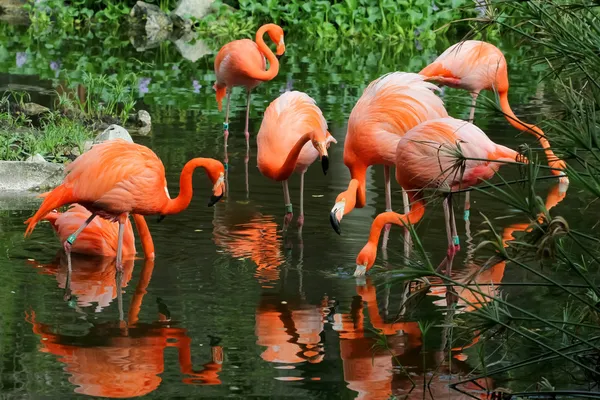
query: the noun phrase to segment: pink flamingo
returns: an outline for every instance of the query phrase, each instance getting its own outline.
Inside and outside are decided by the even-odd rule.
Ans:
[[[226,44],[219,51],[215,59],[214,66],[216,81],[214,85],[219,111],[222,109],[222,100],[227,93],[226,119],[224,125],[224,138],[226,147],[229,133],[229,109],[231,92],[234,86],[242,86],[246,88],[247,94],[245,129],[246,144],[249,150],[249,121],[250,95],[251,91],[262,82],[272,80],[279,72],[279,62],[276,56],[281,56],[285,52],[284,35],[282,28],[274,24],[265,24],[258,29],[255,42],[248,39],[236,40]],[[266,32],[277,47],[276,55],[271,51],[264,41],[263,37]],[[269,62],[269,68],[267,71],[265,57]]]
[[[451,195],[453,191],[470,187],[484,180],[490,179],[504,162],[514,162],[522,157],[515,151],[491,141],[481,130],[471,123],[449,117],[426,121],[407,132],[399,142],[396,151],[396,180],[407,191],[412,205],[410,211],[402,215],[394,212],[385,212],[378,215],[372,224],[368,241],[357,256],[355,276],[362,276],[373,266],[377,253],[377,246],[381,229],[387,224],[405,225],[414,224],[423,217],[425,209],[423,189],[430,188],[443,190],[447,192],[444,202],[444,210],[448,243],[448,255],[446,261],[446,273],[450,275],[452,261],[455,253],[460,249],[451,201]]]
[[[411,73],[395,72],[383,76],[370,83],[354,107],[349,117],[347,134],[344,145],[344,163],[350,171],[351,179],[347,190],[339,194],[330,214],[330,221],[336,233],[341,234],[340,223],[344,215],[350,213],[355,207],[360,208],[366,206],[366,173],[369,165],[384,164],[386,204],[386,210],[391,211],[390,167],[396,165],[395,150],[398,142],[407,131],[424,121],[448,116],[441,99],[432,92],[438,87],[425,81],[421,75]],[[409,199],[403,194],[406,213]]]
[[[327,130],[327,124],[320,110],[313,99],[304,93],[296,91],[284,93],[267,107],[257,138],[258,151],[257,155],[258,167],[261,173],[265,176],[276,181],[282,181],[283,185],[286,213],[284,224],[286,228],[293,216],[293,211],[287,181],[294,171],[300,174],[300,215],[297,222],[300,228],[304,222],[303,194],[304,186],[304,174],[309,166],[320,156],[323,172],[327,173],[329,163],[327,150],[331,142],[338,143]]]

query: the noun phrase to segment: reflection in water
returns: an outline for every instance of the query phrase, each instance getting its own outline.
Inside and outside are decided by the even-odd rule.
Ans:
[[[256,311],[256,320],[255,331],[258,345],[268,347],[261,355],[262,359],[268,362],[293,364],[306,362],[313,363],[319,363],[323,360],[324,348],[320,338],[324,327],[323,322],[324,317],[323,308],[327,305],[315,306],[303,303],[297,304],[290,304],[282,300],[278,295],[263,293],[258,307]]]
[[[59,287],[66,290],[70,287],[70,294],[76,296],[78,307],[89,307],[96,302],[95,312],[99,312],[106,307],[117,297],[116,272],[114,265],[115,257],[90,256],[73,253],[71,257],[73,270],[69,278],[66,254],[61,248],[53,261],[47,264],[39,264],[35,261],[28,261],[38,267],[40,273],[55,276]],[[123,260],[123,274],[121,280],[121,287],[126,287],[132,275],[134,264],[134,260]]]
[[[214,242],[234,258],[241,259],[250,258],[256,265],[256,271],[255,276],[264,288],[271,288],[273,284],[279,280],[279,267],[284,259],[281,248],[283,240],[278,232],[277,224],[272,215],[264,215],[247,207],[240,207],[234,211],[230,207],[236,205],[232,203],[227,203],[215,209],[213,236]]]
[[[178,348],[178,357],[181,373],[185,375],[183,382],[187,384],[216,385],[221,383],[218,374],[222,370],[223,350],[217,338],[211,338],[211,361],[205,364],[202,370],[197,372],[192,368],[191,353],[191,341],[186,329],[174,327],[161,322],[145,323],[137,323],[143,297],[152,274],[154,264],[153,260],[146,260],[141,275],[129,312],[129,325],[122,322],[106,322],[92,325],[85,336],[75,336],[58,333],[58,328],[38,322],[35,311],[27,312],[26,320],[33,325],[33,333],[42,336],[40,351],[58,356],[60,362],[66,364],[65,370],[70,374],[69,382],[77,386],[74,392],[88,395],[115,398],[125,398],[145,395],[157,389],[161,381],[160,375],[164,370],[164,350],[168,347]],[[114,262],[101,266],[105,269],[115,271]],[[88,288],[95,288],[95,284],[89,284]],[[78,278],[84,283],[85,278]],[[89,297],[93,295],[82,293]]]
[[[394,358],[404,353],[409,349],[419,347],[421,343],[421,332],[416,322],[408,322],[386,323],[380,315],[377,303],[375,288],[371,282],[370,277],[367,277],[365,285],[360,285],[356,288],[358,296],[354,297],[350,314],[334,314],[334,329],[340,333],[340,343],[341,357],[343,361],[344,378],[349,388],[359,393],[356,399],[389,399],[392,393],[394,378],[398,379],[400,375],[394,373]],[[387,336],[388,349],[373,347],[376,341],[372,336],[367,336],[364,321],[365,316],[363,303],[366,303],[369,316],[372,326],[381,333]]]

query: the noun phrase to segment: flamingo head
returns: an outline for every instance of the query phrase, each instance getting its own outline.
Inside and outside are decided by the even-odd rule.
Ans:
[[[217,203],[223,196],[225,189],[225,168],[223,164],[216,160],[212,160],[215,162],[207,167],[206,170],[213,184],[213,192],[209,201],[208,206],[210,207]]]
[[[357,257],[356,262],[356,269],[353,276],[357,277],[364,276],[369,269],[373,266],[376,258],[377,250],[377,244],[371,243],[373,242],[368,242],[363,248]]]
[[[267,32],[272,41],[277,45],[276,53],[277,57],[283,55],[285,51],[284,34],[283,29],[275,24],[271,29]]]

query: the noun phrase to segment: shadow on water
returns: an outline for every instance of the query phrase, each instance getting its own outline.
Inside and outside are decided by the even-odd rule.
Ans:
[[[347,116],[364,88],[372,79],[392,70],[417,71],[453,40],[441,39],[438,47],[418,52],[408,46],[398,51],[363,49],[354,51],[345,44],[315,55],[310,43],[291,43],[282,61],[282,73],[273,81],[258,88],[253,95],[250,118],[251,144],[246,178],[243,97],[234,92],[230,125],[227,196],[212,209],[205,206],[211,187],[203,174],[194,177],[195,197],[187,211],[168,217],[160,224],[147,218],[156,246],[156,262],[129,261],[117,286],[113,260],[76,258],[71,279],[72,302],[62,301],[67,275],[62,253],[55,255],[60,246],[47,224],[43,224],[24,242],[22,222],[32,211],[2,212],[0,271],[1,348],[1,391],[10,396],[68,398],[76,393],[90,396],[168,398],[176,396],[230,397],[351,398],[374,399],[440,397],[457,399],[470,398],[447,387],[475,368],[463,351],[476,341],[477,333],[461,348],[450,348],[442,325],[449,311],[446,286],[436,286],[425,296],[412,286],[407,294],[401,285],[390,285],[376,273],[357,283],[352,276],[356,256],[367,239],[369,226],[377,212],[383,212],[383,168],[371,168],[367,178],[367,206],[345,217],[343,237],[334,233],[329,225],[328,214],[338,193],[344,190],[350,176],[342,161]],[[12,52],[34,49],[31,37],[14,37],[5,33],[5,48],[12,56],[0,61],[0,87],[15,88],[35,84],[31,101],[52,104],[52,90],[62,86],[62,79],[78,84],[79,67],[98,73],[132,70],[151,81],[139,96],[139,108],[148,108],[154,120],[150,136],[135,136],[136,141],[152,148],[165,163],[170,194],[177,195],[179,172],[186,160],[199,155],[223,160],[222,114],[217,112],[212,85],[214,78],[210,56],[193,63],[183,59],[172,47],[137,54],[127,43],[74,41],[50,52],[42,45],[33,64],[15,68]],[[256,136],[265,106],[287,88],[305,91],[317,100],[338,143],[330,146],[330,172],[324,177],[318,165],[307,171],[305,181],[305,225],[301,233],[294,226],[283,233],[284,204],[280,185],[261,176],[256,167]],[[542,88],[535,102],[527,102],[537,83],[531,75],[514,68],[510,77],[516,104],[526,104],[517,112],[549,113],[553,107]],[[446,248],[441,207],[433,207],[416,229],[432,259],[444,259]],[[490,293],[497,293],[506,268],[501,262],[484,271],[466,253],[468,263],[456,272],[456,280],[473,281]],[[481,109],[475,122],[495,141],[513,147],[530,138],[517,137],[503,118]],[[476,193],[472,194],[472,229],[484,222],[479,210],[492,217],[504,216],[505,206]],[[393,269],[403,265],[402,229],[394,229],[380,263]],[[469,94],[447,90],[443,96],[452,116],[467,117]],[[464,289],[455,301],[455,312],[474,312],[485,300]],[[495,386],[493,381],[479,381],[461,389],[485,399],[485,388]],[[61,56],[64,75],[57,79],[49,61]],[[437,325],[424,338],[417,321],[435,321]],[[519,59],[522,51],[506,45],[509,63]],[[527,226],[506,224],[505,239]],[[298,198],[298,178],[289,180],[292,199]],[[565,212],[575,212],[581,201],[574,197]],[[400,208],[400,193],[396,185],[392,201]],[[380,334],[386,337],[387,349],[376,346]],[[106,52],[113,52],[112,65],[102,58]],[[119,302],[127,312],[120,319]],[[140,67],[130,61],[133,57],[141,59]]]

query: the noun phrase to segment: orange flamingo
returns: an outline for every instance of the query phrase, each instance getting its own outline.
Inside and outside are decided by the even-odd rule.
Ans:
[[[506,59],[500,50],[492,44],[480,41],[468,40],[456,44],[450,47],[445,51],[432,63],[423,69],[420,74],[437,83],[451,87],[464,89],[471,92],[472,100],[470,115],[470,123],[474,118],[476,100],[481,90],[490,90],[498,93],[501,108],[506,118],[511,125],[520,131],[532,133],[537,137],[544,150],[553,174],[561,177],[561,182],[567,183],[568,179],[563,171],[566,167],[564,161],[555,156],[543,131],[537,126],[525,123],[518,119],[513,112],[508,101],[508,93],[509,85]]]
[[[426,81],[418,74],[395,72],[383,76],[370,83],[350,114],[344,148],[344,163],[351,172],[351,179],[347,190],[338,195],[330,216],[331,225],[337,233],[341,234],[340,222],[343,216],[351,212],[355,207],[362,208],[366,205],[366,173],[369,165],[384,164],[386,203],[386,210],[391,211],[390,167],[396,164],[395,151],[397,143],[407,131],[424,121],[448,116],[441,99],[432,92],[438,87]],[[403,193],[406,213],[409,201]]]
[[[66,168],[67,175],[59,186],[46,195],[40,207],[33,217],[24,222],[28,225],[25,236],[29,236],[38,222],[52,210],[70,203],[79,203],[92,213],[87,220],[64,241],[70,271],[70,257],[72,246],[78,236],[92,221],[97,215],[108,220],[119,222],[116,261],[116,270],[122,270],[122,266],[124,227],[130,213],[144,215],[160,214],[161,216],[179,213],[188,207],[192,197],[192,173],[198,167],[204,168],[213,184],[213,194],[208,205],[212,206],[222,197],[224,186],[224,165],[218,161],[208,158],[196,158],[188,161],[181,172],[180,181],[180,194],[174,199],[170,198],[167,188],[164,166],[156,154],[146,147],[120,139],[116,139],[93,146],[91,150],[80,156]]]
[[[154,261],[146,259],[129,311],[129,326],[125,331],[119,324],[105,323],[92,326],[85,338],[57,333],[56,328],[36,321],[36,313],[32,311],[26,314],[26,321],[32,324],[34,333],[41,336],[39,351],[56,355],[66,365],[65,369],[71,376],[68,381],[77,386],[74,392],[96,397],[127,398],[145,395],[157,389],[161,381],[160,375],[164,372],[164,350],[170,346],[178,349],[178,360],[184,383],[189,384],[214,385],[221,384],[218,374],[222,370],[223,358],[223,348],[212,337],[210,342],[211,350],[211,360],[198,372],[194,371],[191,359],[191,340],[187,333],[186,329],[173,327],[157,322],[150,324],[137,322],[141,304],[153,271]],[[88,340],[98,344],[92,347],[80,345]]]
[[[281,56],[285,52],[284,35],[282,28],[274,24],[265,24],[257,30],[255,42],[248,39],[236,40],[226,44],[219,51],[215,59],[214,66],[216,81],[214,85],[219,111],[222,111],[222,100],[227,93],[226,119],[223,125],[225,143],[226,147],[229,133],[229,111],[231,91],[236,86],[245,86],[247,93],[246,116],[244,132],[248,149],[249,147],[249,121],[250,95],[251,91],[262,82],[271,80],[279,73],[279,62],[276,56]],[[263,37],[266,32],[277,46],[276,55],[271,51],[264,41]],[[269,64],[269,68],[267,71],[265,57]]]
[[[73,244],[71,249],[72,253],[91,255],[98,255],[106,257],[115,257],[117,253],[118,239],[118,224],[101,218],[93,220],[81,233],[77,241]],[[92,214],[86,208],[78,204],[72,204],[66,212],[60,213],[52,210],[41,219],[49,222],[59,237],[61,242],[65,242],[69,236],[75,232]],[[144,217],[140,215],[132,214],[138,230],[146,258],[154,258],[154,245]],[[125,223],[123,238],[123,259],[133,257],[136,253],[134,232],[128,218]]]
[[[446,262],[446,272],[450,274],[454,253],[460,249],[451,202],[451,191],[472,186],[483,180],[490,179],[504,162],[513,162],[522,157],[517,152],[506,147],[492,142],[481,130],[471,123],[448,117],[424,122],[411,130],[399,141],[396,152],[397,167],[396,178],[401,187],[408,191],[412,205],[410,211],[402,215],[394,212],[385,212],[378,215],[372,224],[368,241],[357,257],[355,276],[362,276],[373,266],[377,252],[377,246],[381,229],[387,224],[405,225],[417,223],[424,216],[425,206],[422,189],[431,188],[449,191],[444,198],[444,209],[448,242],[448,256]],[[462,163],[457,164],[458,157],[465,157]]]
[[[304,222],[303,193],[304,185],[304,174],[308,167],[320,156],[323,172],[327,173],[329,163],[327,150],[331,142],[337,143],[327,130],[327,124],[320,110],[313,99],[304,93],[296,91],[284,92],[267,107],[257,138],[258,151],[257,155],[258,167],[263,175],[274,180],[283,182],[284,198],[286,212],[284,226],[288,225],[293,216],[293,211],[287,181],[294,171],[300,174],[300,214],[297,221],[300,228]]]

